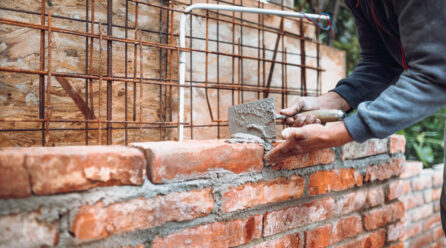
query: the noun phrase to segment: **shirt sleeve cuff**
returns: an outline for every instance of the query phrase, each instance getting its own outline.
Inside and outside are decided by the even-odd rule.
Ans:
[[[356,142],[361,143],[369,139],[374,137],[375,136],[371,133],[369,128],[361,118],[358,113],[355,113],[351,115],[344,119],[344,123],[347,129],[347,130],[351,136]]]
[[[347,101],[353,109],[356,109],[358,106],[362,101],[363,100],[361,94],[353,87],[347,84],[340,82],[335,89],[331,90],[332,91],[337,93]]]

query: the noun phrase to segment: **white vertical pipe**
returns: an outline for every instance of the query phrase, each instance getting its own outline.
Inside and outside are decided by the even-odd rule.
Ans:
[[[247,7],[243,7],[228,5],[210,4],[200,3],[188,6],[184,11],[180,18],[180,25],[179,44],[180,48],[185,48],[185,39],[186,15],[190,13],[194,9],[219,10],[237,12],[255,13],[260,14],[273,15],[295,17],[299,18],[308,17],[318,20],[329,20],[329,17],[325,15],[315,14],[305,14],[296,12],[288,11],[274,10],[257,8]],[[186,61],[185,54],[185,50],[180,50],[179,85],[180,104],[179,109],[179,136],[178,140],[181,141],[184,139],[184,125],[182,124],[184,121],[184,89],[186,69],[185,66]]]

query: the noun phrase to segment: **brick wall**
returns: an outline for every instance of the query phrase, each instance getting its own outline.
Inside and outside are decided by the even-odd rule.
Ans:
[[[362,144],[351,143],[344,146],[293,157],[273,167],[263,163],[264,148],[256,144],[228,144],[221,140],[174,142],[135,143],[130,146],[28,148],[8,148],[0,150],[0,247],[167,247],[254,247],[258,248],[305,247],[441,247],[445,245],[439,217],[439,199],[442,180],[442,167],[424,170],[419,162],[406,162],[403,155],[405,142],[401,135],[382,140],[370,140]]]

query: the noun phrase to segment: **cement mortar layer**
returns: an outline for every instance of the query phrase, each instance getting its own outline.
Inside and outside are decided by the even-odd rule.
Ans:
[[[271,149],[272,151],[273,147],[272,143],[267,140],[252,134],[244,133],[236,133],[231,135],[231,139],[227,139],[226,142],[229,143],[233,144],[240,143],[256,143],[262,145],[264,148],[264,154],[267,154]]]

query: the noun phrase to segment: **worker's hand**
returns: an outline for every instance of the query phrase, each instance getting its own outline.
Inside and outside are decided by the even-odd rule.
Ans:
[[[285,119],[285,123],[290,126],[295,127],[301,127],[305,125],[312,124],[321,124],[321,120],[312,115],[298,114],[300,112],[313,110],[317,110],[321,108],[321,106],[317,97],[298,97],[290,107],[281,110],[280,113],[287,116],[295,116],[293,117],[289,117]]]
[[[337,122],[326,126],[318,124],[307,125],[300,128],[287,128],[282,131],[282,137],[287,140],[280,144],[268,153],[265,157],[266,161],[271,164],[275,164],[285,159],[290,156],[309,152],[321,149],[335,146],[339,146],[352,141],[352,139],[343,122]]]
[[[325,94],[317,97],[298,97],[290,107],[281,110],[280,113],[287,116],[293,116],[297,114],[299,115],[285,119],[285,123],[290,126],[295,127],[301,127],[305,125],[312,124],[321,124],[321,120],[312,115],[304,114],[298,114],[298,113],[306,111],[322,109],[337,109],[345,111],[349,110],[351,107],[345,99],[335,92],[329,92]]]

